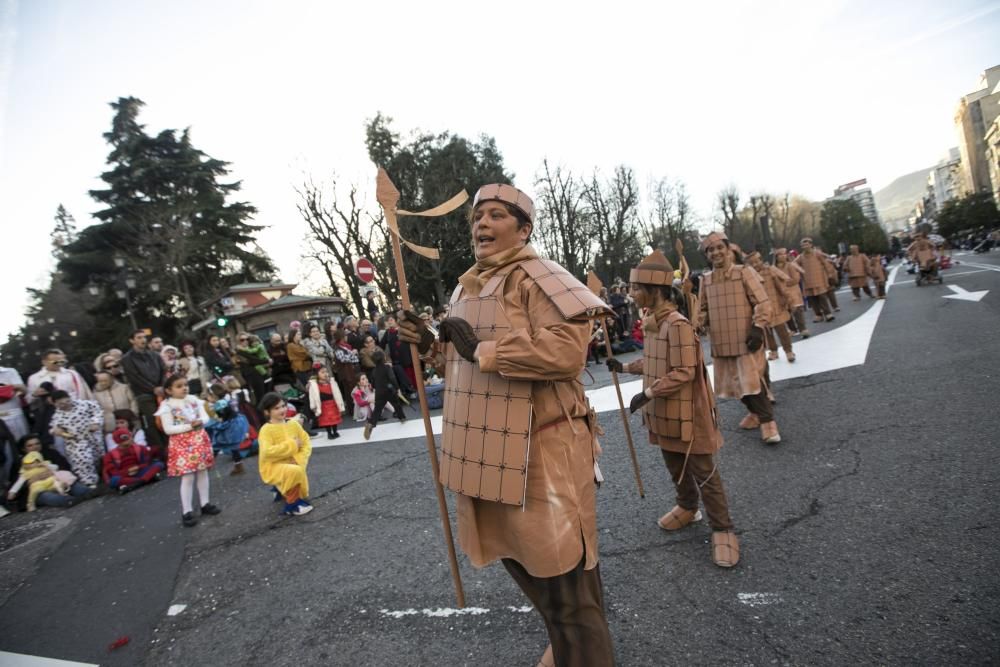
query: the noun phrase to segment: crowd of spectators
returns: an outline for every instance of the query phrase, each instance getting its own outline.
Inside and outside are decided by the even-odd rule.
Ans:
[[[127,349],[109,348],[93,361],[70,364],[62,350],[50,349],[41,356],[41,368],[24,381],[16,369],[0,367],[0,487],[3,491],[3,513],[43,506],[68,507],[79,500],[110,491],[124,493],[162,478],[168,439],[156,414],[164,398],[164,380],[177,373],[187,380],[188,394],[203,401],[211,420],[206,426],[216,452],[232,454],[232,474],[242,474],[242,459],[253,449],[262,420],[256,406],[265,393],[276,392],[299,405],[311,436],[320,425],[334,438],[341,411],[359,422],[370,419],[376,403],[374,376],[377,365],[387,368],[402,404],[416,398],[416,377],[409,345],[400,342],[394,316],[379,317],[373,300],[366,319],[349,316],[325,324],[293,322],[288,331],[271,333],[265,341],[250,332],[239,332],[233,340],[219,335],[171,344],[141,329],[129,335]],[[436,326],[445,309],[426,309],[420,315]],[[335,401],[336,423],[323,400],[310,400],[315,395]],[[430,371],[420,381],[430,386],[442,384]]]

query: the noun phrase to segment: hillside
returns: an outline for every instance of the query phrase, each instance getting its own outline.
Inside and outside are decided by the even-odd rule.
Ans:
[[[928,173],[933,167],[929,167],[897,178],[888,185],[874,193],[875,202],[881,222],[890,229],[896,227],[899,221],[905,222],[925,193]]]

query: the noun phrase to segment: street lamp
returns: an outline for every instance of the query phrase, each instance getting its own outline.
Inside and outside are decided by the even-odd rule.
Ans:
[[[116,267],[120,269],[124,267],[126,262],[125,257],[117,252],[113,255],[113,260]]]
[[[99,286],[92,281],[88,283],[87,288],[88,291],[91,296],[98,296],[100,292]]]
[[[128,289],[135,289],[136,285],[136,281],[134,275],[128,272],[124,280],[125,284]]]

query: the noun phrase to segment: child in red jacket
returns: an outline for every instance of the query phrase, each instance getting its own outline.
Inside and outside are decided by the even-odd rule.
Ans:
[[[102,473],[104,481],[113,489],[117,489],[120,495],[143,485],[158,480],[164,467],[162,462],[152,460],[148,448],[135,445],[130,432],[125,428],[115,430],[111,435],[116,446],[104,455]]]

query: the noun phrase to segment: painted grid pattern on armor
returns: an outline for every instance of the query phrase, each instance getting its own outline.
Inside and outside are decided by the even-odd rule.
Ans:
[[[772,305],[770,323],[773,328],[790,320],[788,299],[786,298],[787,290],[782,290],[786,276],[782,273],[783,278],[779,276],[778,270],[766,265],[758,272],[762,279],[769,299]]]
[[[806,296],[813,296],[826,293],[829,289],[827,273],[822,260],[815,252],[811,254],[802,253],[796,260],[804,274],[804,292]]]
[[[706,300],[709,314],[709,330],[713,357],[741,356],[749,352],[745,342],[752,325],[753,307],[748,298],[744,284],[745,277],[742,270],[736,269],[731,272],[728,280],[718,282],[714,280],[716,271],[706,274],[706,281],[701,298]]]
[[[523,262],[520,266],[531,277],[553,302],[565,319],[592,319],[614,314],[611,308],[597,296],[592,293],[587,287],[558,264],[549,260],[534,259]]]
[[[467,496],[521,506],[524,501],[531,423],[531,382],[506,380],[497,373],[483,373],[478,370],[478,364],[470,363],[456,353],[453,346],[448,347],[440,467],[440,482],[449,489]],[[448,316],[460,317],[471,324],[479,340],[498,340],[511,329],[497,298],[491,296],[467,298],[451,303]]]
[[[674,312],[661,324],[656,337],[646,341],[644,349],[643,388],[648,388],[658,379],[666,376],[674,369],[680,367],[694,367],[697,373],[700,367],[698,354],[700,343],[694,333],[693,327],[678,313]],[[689,442],[694,438],[693,398],[694,382],[688,382],[670,397],[656,398],[644,406],[644,423],[649,430],[658,436]]]

